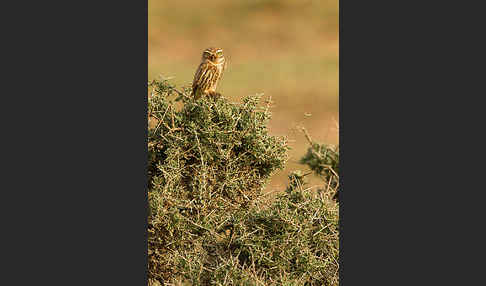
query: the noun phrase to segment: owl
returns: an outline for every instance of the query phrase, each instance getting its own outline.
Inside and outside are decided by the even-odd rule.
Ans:
[[[194,79],[192,85],[192,95],[196,100],[202,96],[200,95],[211,96],[219,96],[220,94],[216,92],[217,85],[221,79],[223,73],[226,68],[226,60],[223,54],[223,49],[211,47],[204,50],[202,55],[201,62],[195,74]]]

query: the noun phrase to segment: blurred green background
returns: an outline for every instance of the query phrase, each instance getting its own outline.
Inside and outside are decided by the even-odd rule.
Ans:
[[[296,169],[306,169],[297,162],[305,154],[308,144],[298,127],[303,126],[307,129],[314,140],[324,143],[338,144],[339,98],[338,71],[339,55],[339,21],[338,0],[236,0],[178,1],[148,0],[148,70],[149,80],[160,76],[173,77],[172,81],[179,86],[190,86],[204,49],[211,46],[222,47],[228,62],[228,67],[217,90],[230,100],[237,101],[245,95],[263,93],[274,101],[273,116],[269,127],[272,135],[287,135],[290,140],[290,160],[285,170],[276,174],[268,186],[267,191],[282,190],[288,182],[286,177],[290,171]],[[311,177],[311,183],[318,184],[322,182]]]

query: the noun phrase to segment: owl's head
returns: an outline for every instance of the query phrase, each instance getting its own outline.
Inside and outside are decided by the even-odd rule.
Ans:
[[[215,64],[218,64],[224,61],[224,56],[223,51],[221,48],[217,48],[211,47],[209,48],[208,48],[203,51],[202,58],[204,60],[208,60]]]

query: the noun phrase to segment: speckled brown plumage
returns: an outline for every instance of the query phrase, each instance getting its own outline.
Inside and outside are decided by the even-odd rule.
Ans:
[[[192,86],[192,95],[196,99],[200,98],[201,95],[210,96],[217,96],[220,94],[215,91],[226,67],[226,60],[223,54],[223,50],[219,48],[215,48],[211,47],[203,51],[201,62],[195,74]]]

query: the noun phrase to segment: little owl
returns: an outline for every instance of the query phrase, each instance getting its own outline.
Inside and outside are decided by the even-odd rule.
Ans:
[[[216,48],[210,47],[203,51],[201,62],[195,74],[194,79],[192,85],[192,95],[196,100],[202,96],[200,95],[211,96],[217,96],[221,95],[215,91],[219,82],[226,67],[226,61],[221,48]]]

